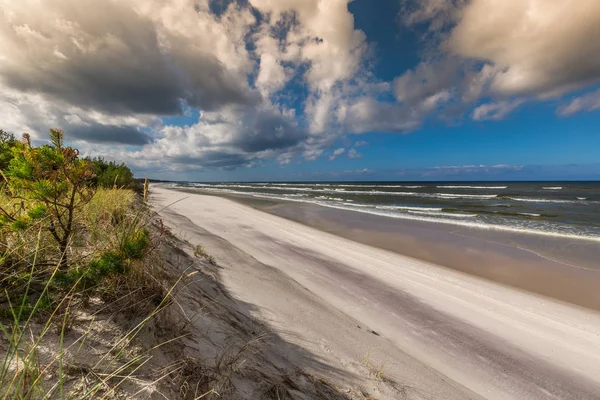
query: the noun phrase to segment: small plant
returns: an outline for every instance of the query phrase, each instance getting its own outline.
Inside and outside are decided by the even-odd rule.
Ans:
[[[22,142],[14,145],[12,152],[13,156],[5,172],[8,190],[14,200],[20,200],[20,203],[14,203],[12,209],[0,207],[3,226],[8,225],[12,231],[23,231],[32,226],[38,226],[49,232],[58,245],[60,265],[64,270],[68,265],[67,249],[74,230],[75,211],[91,200],[95,191],[89,184],[94,175],[90,162],[78,159],[79,150],[63,145],[63,132],[52,128],[50,135],[52,145],[46,145],[36,148],[31,146],[29,135],[25,134]]]
[[[216,259],[211,255],[207,253],[203,247],[197,244],[194,248],[194,256],[205,259],[209,264],[213,265],[217,265]]]
[[[197,244],[194,248],[194,256],[195,256],[199,258],[203,258],[207,256],[207,254],[205,250],[202,246],[198,245]]]
[[[381,363],[380,365],[374,364],[371,359],[371,354],[370,354],[373,349],[369,349],[362,360],[362,364],[369,369],[370,374],[372,375],[374,379],[379,380],[383,380],[384,376],[383,371],[386,363]]]
[[[143,257],[145,249],[148,247],[149,241],[149,233],[147,229],[143,228],[138,230],[134,230],[128,234],[123,237],[120,248],[121,251],[126,258],[133,259],[140,259]]]
[[[119,274],[124,274],[126,270],[123,258],[121,255],[114,252],[107,252],[90,262],[89,265],[83,268],[71,268],[68,272],[61,271],[57,272],[55,280],[57,285],[65,288],[74,287],[77,292],[80,292],[94,288],[104,281],[108,277]]]

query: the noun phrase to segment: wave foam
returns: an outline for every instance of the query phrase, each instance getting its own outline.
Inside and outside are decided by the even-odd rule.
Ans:
[[[460,194],[454,194],[450,193],[446,194],[444,193],[435,194],[438,196],[436,197],[449,198],[461,198],[482,199],[486,199],[495,198],[499,196],[497,194],[489,195],[480,195]]]
[[[506,197],[506,199],[511,200],[524,202],[543,203],[578,203],[577,201],[573,200],[548,199],[542,198],[532,198],[510,197]]]
[[[488,189],[492,190],[499,189],[505,189],[508,187],[506,186],[466,186],[462,185],[460,186],[445,185],[441,186],[436,186],[436,188],[442,188],[463,189]]]
[[[460,218],[471,218],[479,216],[476,214],[459,213],[437,212],[420,211],[414,210],[408,210],[409,213],[416,214],[424,215],[437,216],[445,217]]]
[[[536,219],[524,219],[517,221],[518,225],[499,223],[490,223],[478,218],[478,214],[457,213],[443,212],[444,208],[394,205],[353,204],[345,203],[349,200],[324,195],[319,198],[310,197],[304,193],[294,195],[254,192],[245,192],[219,187],[208,187],[204,184],[203,190],[249,195],[256,197],[275,199],[314,204],[327,207],[394,218],[446,224],[488,230],[505,231],[544,236],[586,240],[600,242],[600,235],[587,233],[573,233],[559,225],[544,223]],[[590,204],[579,200],[568,200],[510,197],[503,197],[503,199],[509,200],[531,202],[548,202]],[[535,213],[517,213],[522,216],[539,217],[544,215]],[[432,194],[428,194],[408,192],[390,192],[401,194],[408,194],[432,196]],[[334,190],[320,189],[321,193],[336,193]],[[485,198],[496,197],[498,195],[480,195]],[[468,196],[472,197],[478,195],[458,195],[458,197]],[[388,192],[378,192],[375,194],[391,194]],[[370,192],[355,191],[363,194]]]
[[[524,227],[483,223],[485,222],[463,220],[459,219],[450,219],[440,218],[424,215],[420,216],[406,213],[399,213],[387,212],[383,210],[380,211],[372,208],[351,208],[343,205],[331,204],[321,204],[324,206],[338,209],[347,210],[388,217],[392,218],[412,220],[445,224],[480,229],[485,230],[513,232],[518,233],[559,238],[564,238],[584,240],[600,242],[600,236],[596,235],[577,234],[571,233],[545,230],[541,230]]]

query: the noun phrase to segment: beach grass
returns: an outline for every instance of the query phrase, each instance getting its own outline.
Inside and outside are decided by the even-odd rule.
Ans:
[[[79,209],[74,218],[75,229],[68,246],[69,264],[66,269],[61,266],[61,255],[49,232],[36,225],[15,230],[13,226],[6,226],[1,233],[2,256],[0,267],[0,331],[4,345],[0,345],[0,398],[14,399],[65,398],[96,398],[100,393],[105,397],[127,383],[149,358],[149,351],[134,350],[133,342],[144,326],[166,307],[178,280],[169,287],[161,280],[155,267],[160,265],[159,254],[153,251],[157,244],[150,232],[151,215],[134,192],[127,189],[108,189],[98,188],[89,202]],[[82,366],[79,361],[82,356],[90,357],[86,345],[102,326],[109,324],[104,316],[117,308],[121,313],[125,310],[136,323],[128,329],[119,331],[100,356],[92,357],[93,363]],[[3,208],[28,207],[22,201],[5,191],[0,197]]]
[[[51,130],[51,145],[33,147],[28,134],[19,142],[11,139],[12,159],[0,169],[0,399],[160,399],[167,398],[200,399],[228,398],[244,393],[241,398],[247,398],[249,388],[262,398],[279,398],[302,388],[317,398],[342,398],[321,381],[306,379],[311,376],[290,363],[282,370],[280,355],[267,353],[265,344],[271,333],[243,311],[247,307],[231,297],[217,277],[219,267],[215,258],[199,245],[193,246],[175,237],[148,204],[148,180],[142,194],[132,191],[133,184],[119,185],[121,173],[130,170],[125,166],[102,160],[79,159],[77,149],[64,146],[62,131]]]

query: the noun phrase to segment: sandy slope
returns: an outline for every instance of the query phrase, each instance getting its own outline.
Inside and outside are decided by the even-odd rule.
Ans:
[[[182,193],[155,186],[155,205],[165,205],[184,199],[170,206],[168,214],[172,220],[178,212],[192,222],[180,233],[193,235],[193,223],[222,238],[262,263],[285,273],[329,305],[356,320],[361,328],[375,331],[391,346],[378,353],[377,363],[385,363],[384,374],[404,384],[411,382],[431,398],[465,398],[470,394],[456,385],[447,385],[415,360],[420,361],[481,396],[494,399],[545,399],[549,398],[586,399],[600,398],[600,315],[504,287],[430,264],[344,239],[259,211],[223,198]],[[329,354],[328,359],[348,367],[359,358],[360,351],[352,351],[353,347],[370,348],[368,337],[354,338],[326,318],[319,318],[318,309],[307,307],[306,300],[293,296],[287,297],[268,285],[257,286],[260,277],[241,282],[234,274],[224,275],[232,291],[258,307],[259,314],[290,339],[316,353]],[[216,255],[226,258],[227,253]]]

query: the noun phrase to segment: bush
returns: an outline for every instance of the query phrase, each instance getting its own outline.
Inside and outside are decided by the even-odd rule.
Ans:
[[[75,211],[90,201],[94,194],[94,189],[90,187],[89,183],[94,174],[89,161],[79,159],[77,149],[63,146],[63,131],[52,129],[49,134],[53,145],[45,145],[36,148],[31,146],[29,135],[25,134],[22,143],[16,143],[12,149],[13,156],[5,172],[7,187],[12,196],[13,205],[10,209],[4,203],[0,208],[4,220],[1,226],[6,227],[6,222],[10,222],[9,228],[15,232],[23,231],[33,226],[51,234],[58,246],[59,253],[55,255],[65,269],[68,264],[67,250],[74,231]]]
[[[18,143],[14,136],[1,129],[0,130],[0,170],[4,170],[9,166],[10,161],[13,157],[13,153],[12,151],[13,147]]]
[[[94,185],[105,188],[114,188],[112,187],[131,189],[135,187],[135,181],[133,177],[133,174],[129,168],[124,164],[118,164],[112,161],[107,162],[101,158],[88,159],[93,165],[94,171],[96,176],[93,182]]]
[[[63,146],[63,132],[51,130],[52,145],[33,147],[28,135],[24,135],[22,143],[0,130],[0,308],[0,395],[1,399],[78,398],[114,397],[115,390],[146,360],[141,353],[130,360],[126,354],[137,351],[131,344],[144,325],[168,304],[163,286],[164,277],[157,278],[153,268],[161,263],[149,262],[151,237],[147,227],[152,217],[132,190],[123,188],[133,183],[131,171],[126,166],[104,161],[80,159],[77,149]],[[104,333],[105,325],[93,322],[97,315],[104,314],[106,322],[114,316],[107,316],[117,310],[129,320],[134,314],[142,318],[111,341],[109,352],[93,354],[89,371],[83,371],[78,354],[87,338]],[[92,315],[91,323],[80,321],[78,317]]]
[[[89,263],[88,267],[80,268],[73,268],[66,272],[58,272],[54,280],[59,286],[67,289],[75,286],[76,291],[83,291],[95,288],[102,283],[105,279],[118,274],[125,274],[126,270],[122,256],[114,252],[105,252],[98,258]]]

